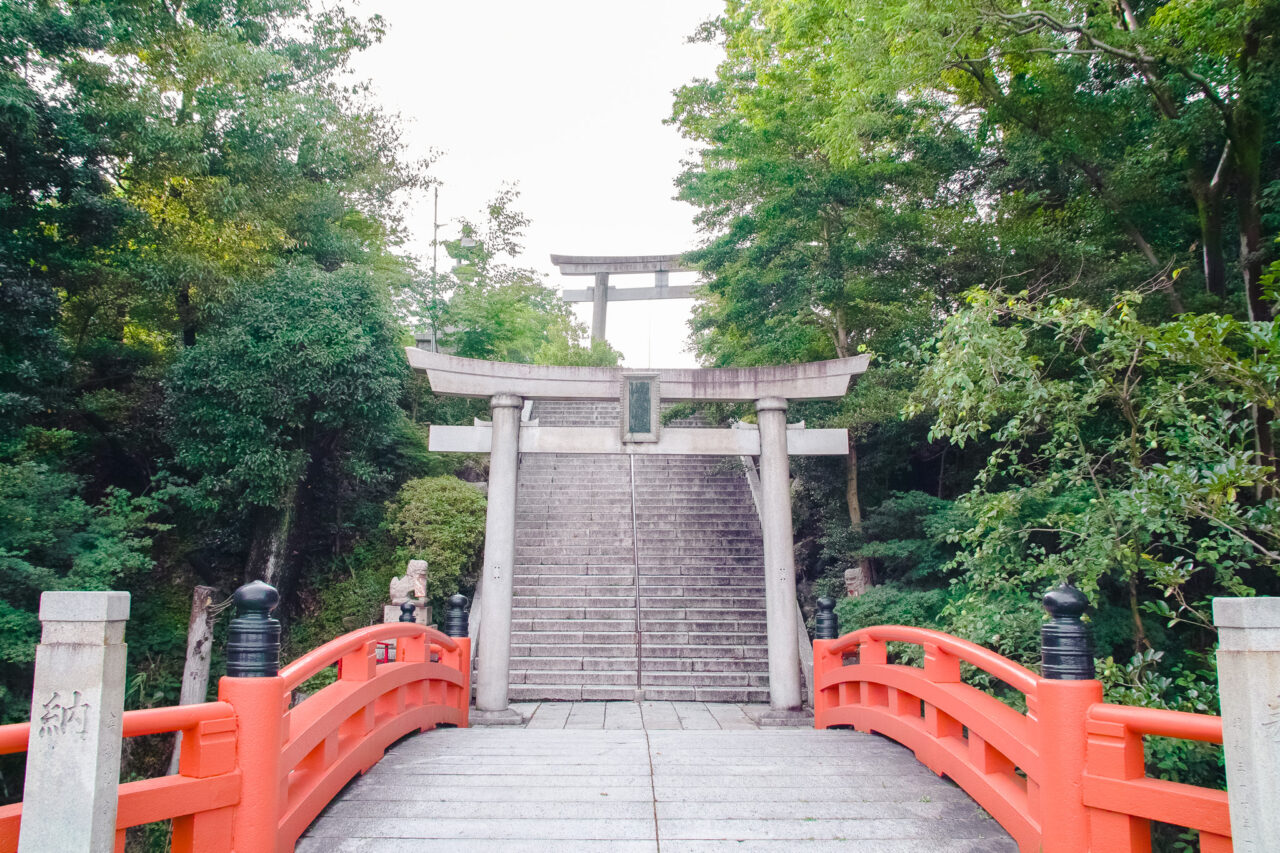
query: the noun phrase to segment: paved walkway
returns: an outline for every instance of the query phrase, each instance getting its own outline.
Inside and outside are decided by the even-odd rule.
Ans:
[[[783,853],[1014,853],[1016,846],[962,791],[917,763],[909,751],[883,738],[846,731],[779,729],[539,729],[531,728],[444,729],[409,738],[395,746],[380,763],[341,794],[297,845],[297,853],[548,853],[552,851],[608,851],[612,853],[717,853],[724,851]],[[713,717],[724,709],[706,706]]]

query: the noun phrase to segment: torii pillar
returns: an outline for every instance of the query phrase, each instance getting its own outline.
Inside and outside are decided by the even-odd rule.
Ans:
[[[693,298],[694,285],[669,286],[669,273],[693,271],[682,264],[680,254],[627,256],[573,256],[552,254],[550,259],[564,276],[594,276],[594,286],[586,289],[565,289],[562,295],[566,302],[593,302],[593,314],[591,334],[593,342],[605,340],[608,301],[629,301],[663,299]],[[617,289],[609,287],[609,276],[615,274],[655,274],[654,287]]]

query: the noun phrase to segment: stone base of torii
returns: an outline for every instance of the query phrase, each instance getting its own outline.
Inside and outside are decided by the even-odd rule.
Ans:
[[[786,414],[789,400],[834,399],[844,396],[852,378],[866,371],[869,356],[776,367],[632,371],[621,368],[557,367],[482,361],[406,348],[412,368],[427,375],[434,394],[489,398],[493,422],[471,426],[432,426],[428,446],[434,452],[488,452],[491,458],[477,645],[476,707],[482,718],[509,715],[508,703],[518,461],[519,453],[758,455],[761,487],[759,506],[763,533],[770,706],[778,714],[798,710],[802,705],[789,464],[789,455],[845,455],[848,450],[847,430],[788,428]],[[663,429],[657,417],[661,402],[755,402],[759,429]],[[521,423],[521,410],[527,399],[621,401],[619,427],[544,427]]]

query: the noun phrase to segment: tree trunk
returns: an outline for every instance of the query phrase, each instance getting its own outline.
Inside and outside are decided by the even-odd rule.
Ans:
[[[1262,108],[1263,96],[1257,89],[1266,83],[1250,78],[1258,76],[1251,67],[1260,47],[1260,36],[1251,30],[1246,34],[1239,62],[1241,78],[1252,83],[1235,104],[1228,131],[1231,135],[1238,182],[1238,223],[1240,239],[1240,256],[1248,314],[1250,321],[1265,321],[1271,319],[1271,306],[1263,299],[1262,278],[1265,268],[1262,213],[1262,166],[1265,132]]]
[[[1272,472],[1269,481],[1260,482],[1256,490],[1257,500],[1264,500],[1274,496],[1280,491],[1280,461],[1277,457],[1273,433],[1276,413],[1274,409],[1256,404],[1253,408],[1253,417],[1255,429],[1255,447],[1259,465],[1270,466]]]
[[[1223,218],[1221,206],[1221,165],[1218,172],[1212,179],[1206,180],[1200,167],[1195,168],[1188,180],[1190,191],[1196,205],[1202,251],[1202,266],[1207,294],[1220,298],[1225,298],[1227,288],[1223,233]]]
[[[216,591],[213,587],[198,585],[194,590],[189,626],[186,656],[180,691],[179,705],[200,704],[206,700],[209,684],[214,622],[217,616],[211,609]],[[175,737],[174,749],[169,769],[169,775],[178,774],[182,735],[179,731]]]
[[[1262,215],[1261,210],[1261,127],[1257,131],[1257,145],[1251,155],[1242,152],[1242,160],[1247,160],[1247,166],[1241,169],[1238,208],[1240,255],[1244,289],[1249,320],[1256,322],[1271,320],[1271,306],[1263,297],[1262,277],[1265,270]]]
[[[245,571],[245,580],[261,579],[279,589],[288,578],[288,546],[295,519],[299,483],[291,486],[279,507],[263,507],[258,510]]]
[[[196,331],[189,286],[185,283],[180,285],[176,295],[176,302],[178,315],[181,327],[184,347],[193,347],[196,342]]]
[[[858,459],[856,445],[851,442],[847,460],[846,485],[846,496],[851,526],[856,529],[862,525],[862,513],[858,490]],[[852,597],[860,595],[873,585],[874,581],[871,563],[868,558],[863,557],[859,559],[857,568],[846,570],[845,575],[846,593]]]

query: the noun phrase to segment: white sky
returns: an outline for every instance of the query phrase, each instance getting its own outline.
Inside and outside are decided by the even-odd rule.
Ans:
[[[519,182],[521,210],[532,219],[521,264],[538,269],[555,288],[588,286],[590,278],[558,276],[549,254],[656,254],[680,252],[698,245],[690,206],[674,200],[674,179],[689,147],[674,128],[661,123],[671,112],[672,90],[698,76],[711,76],[720,57],[717,46],[684,43],[699,23],[721,10],[721,0],[454,0],[362,0],[355,11],[385,17],[386,39],[356,59],[356,74],[371,81],[376,99],[390,112],[399,114],[412,157],[426,156],[433,147],[444,154],[431,171],[440,181],[440,221],[478,216],[503,181]],[[610,303],[606,336],[632,366],[693,367],[695,360],[686,350],[691,300]],[[429,260],[432,225],[431,199],[427,193],[410,205],[410,251]],[[611,286],[651,286],[652,275],[613,276]],[[579,318],[589,326],[591,306],[575,305]],[[456,226],[442,226],[441,239],[457,236]],[[672,285],[694,280],[689,274],[672,274]]]

